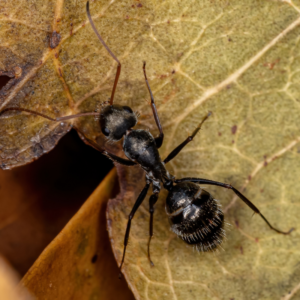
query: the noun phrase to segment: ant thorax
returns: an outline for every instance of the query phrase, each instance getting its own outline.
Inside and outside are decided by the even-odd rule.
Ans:
[[[124,138],[123,146],[124,154],[131,160],[139,164],[146,172],[149,176],[162,182],[166,179],[168,179],[171,177],[162,161],[154,138],[150,132],[143,130],[139,129],[137,130],[128,130]]]

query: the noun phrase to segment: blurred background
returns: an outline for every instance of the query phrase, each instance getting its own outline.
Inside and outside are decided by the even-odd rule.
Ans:
[[[0,252],[22,276],[25,274],[44,249],[60,231],[77,211],[110,170],[113,166],[112,162],[106,157],[84,143],[79,137],[75,130],[72,130],[62,138],[54,149],[37,160],[25,166],[9,170],[0,170]],[[10,78],[6,76],[0,76],[0,91]]]

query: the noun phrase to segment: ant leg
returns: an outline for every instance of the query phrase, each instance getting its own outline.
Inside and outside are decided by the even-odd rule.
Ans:
[[[136,163],[130,160],[124,159],[106,151],[98,146],[98,144],[86,137],[85,136],[84,134],[77,129],[77,130],[83,138],[91,146],[97,150],[101,153],[105,155],[113,161],[120,164],[128,166],[132,166],[137,164]]]
[[[175,180],[175,183],[185,182],[187,181],[202,184],[214,185],[233,190],[234,193],[249,207],[256,213],[260,215],[261,217],[267,224],[270,228],[278,233],[286,235],[291,233],[294,229],[295,228],[291,228],[288,232],[284,232],[273,227],[265,217],[264,217],[256,206],[242,194],[239,191],[229,184],[227,184],[219,182],[206,179],[198,178],[181,178],[183,179]]]
[[[196,135],[199,131],[200,130],[202,125],[207,119],[211,114],[211,112],[209,112],[202,120],[197,127],[193,132],[191,136],[188,136],[188,138],[173,150],[167,157],[163,162],[166,164],[167,163],[175,157],[189,142],[191,142]]]
[[[146,185],[145,186],[138,197],[128,217],[128,221],[125,235],[124,240],[124,247],[122,259],[119,269],[120,273],[119,274],[119,278],[121,278],[121,269],[124,262],[125,257],[126,249],[128,242],[131,224],[131,220],[133,219],[135,213],[145,198],[148,191],[150,185],[150,181],[147,181]]]
[[[150,254],[150,243],[153,236],[153,222],[154,206],[158,199],[159,191],[154,193],[150,196],[149,203],[149,210],[150,216],[149,233],[148,250],[148,258],[151,266],[154,266],[154,264],[151,259]]]
[[[164,135],[163,131],[158,115],[152,92],[149,84],[147,79],[145,67],[146,66],[146,62],[143,63],[143,68],[145,79],[149,93],[150,93],[151,101],[151,106],[153,114],[155,121],[160,133],[159,135],[155,140],[157,148],[160,148],[163,143]]]
[[[92,20],[91,15],[89,9],[89,1],[87,1],[86,6],[86,10],[88,18],[93,29],[99,40],[109,53],[114,60],[118,63],[117,70],[113,87],[110,100],[110,105],[113,105],[114,96],[117,85],[121,70],[121,64],[117,58],[109,48],[104,41],[101,36],[98,32]]]

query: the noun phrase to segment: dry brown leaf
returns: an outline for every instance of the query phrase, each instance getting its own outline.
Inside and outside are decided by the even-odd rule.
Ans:
[[[21,288],[21,289],[17,287],[19,280],[18,276],[16,273],[2,257],[0,257],[0,293],[1,299],[10,300],[28,300],[33,299],[29,294],[24,288]]]
[[[111,248],[106,229],[105,222],[106,203],[118,190],[118,186],[115,169],[104,180],[89,198],[77,213],[62,231],[44,251],[23,279],[22,283],[36,298],[45,300],[50,299],[81,299],[134,299],[124,280],[119,282],[118,277],[118,269],[111,251]]]
[[[113,51],[122,62],[123,67],[115,103],[125,103],[142,112],[140,125],[147,126],[154,134],[156,129],[150,109],[144,99],[149,99],[141,68],[143,60],[147,60],[147,72],[166,135],[165,143],[160,152],[164,157],[193,130],[199,121],[208,110],[213,111],[213,115],[196,139],[167,168],[177,177],[196,176],[228,182],[243,190],[274,225],[283,229],[298,227],[299,203],[299,107],[299,67],[300,1],[245,1],[171,1],[105,1],[91,2],[91,11],[97,27]],[[297,230],[287,237],[275,234],[257,217],[250,219],[251,211],[237,200],[231,192],[211,187],[209,191],[222,202],[228,222],[232,224],[224,247],[225,251],[215,255],[208,253],[200,255],[189,248],[171,233],[164,211],[165,193],[161,195],[155,217],[155,238],[152,245],[152,255],[156,266],[152,270],[147,262],[146,245],[148,230],[147,200],[135,217],[124,271],[137,299],[231,299],[298,299],[300,294],[299,235]],[[26,75],[6,91],[3,104],[13,104],[37,110],[54,116],[92,110],[109,97],[115,71],[115,64],[97,40],[86,20],[84,3],[80,1],[69,3],[58,1],[54,9],[49,2],[26,8],[21,5],[10,8],[8,3],[3,19],[4,36],[15,36],[18,31],[10,25],[8,10],[15,12],[15,19],[25,21],[16,23],[32,44],[28,49],[24,46],[23,34],[12,44],[3,49],[0,57],[11,57],[22,50],[29,69],[28,74],[24,64],[18,63]],[[51,123],[35,117],[14,113],[1,120],[2,167],[11,167],[27,162],[49,150],[69,127]],[[126,170],[122,177],[126,179],[124,201],[115,200],[110,204],[109,222],[116,258],[120,260],[127,216],[142,185],[138,169]],[[102,142],[97,123],[88,118],[73,121],[85,134]],[[51,50],[41,26],[52,32],[52,44],[57,47]],[[38,12],[47,12],[39,25],[34,16]],[[12,60],[3,63],[7,71],[13,70]],[[33,19],[34,30],[27,25],[29,18]]]
[[[61,230],[105,176],[101,170],[112,166],[109,160],[91,148],[84,145],[74,130],[66,135],[55,149],[45,156],[31,164],[8,171],[0,169],[0,252],[10,263],[19,274],[24,275],[45,248]]]

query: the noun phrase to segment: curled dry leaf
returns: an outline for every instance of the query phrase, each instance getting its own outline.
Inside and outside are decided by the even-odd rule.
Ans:
[[[2,257],[0,257],[0,291],[1,299],[10,300],[29,300],[33,299],[29,294],[26,289],[17,287],[18,285],[19,279],[17,274],[16,273]]]
[[[118,186],[115,169],[109,174],[62,231],[44,251],[22,280],[22,284],[38,299],[48,300],[57,299],[76,299],[80,300],[89,299],[134,299],[124,280],[119,282],[118,277],[118,269],[111,251],[105,224],[105,213],[107,200],[112,197],[118,190]]]
[[[142,75],[142,61],[147,60],[147,71],[165,133],[166,139],[161,151],[163,158],[192,131],[207,111],[212,111],[213,115],[196,138],[167,168],[177,177],[196,176],[227,182],[244,191],[274,225],[284,230],[298,226],[299,204],[299,116],[299,67],[300,1],[171,1],[106,1],[91,1],[91,11],[96,25],[111,49],[122,62],[122,73],[114,102],[128,105],[143,112],[139,126],[147,126],[154,134],[156,130],[150,107],[144,100],[149,98]],[[299,297],[300,270],[299,265],[299,234],[297,230],[289,236],[276,235],[257,217],[250,219],[251,211],[229,192],[215,188],[208,188],[222,202],[227,222],[232,223],[223,251],[215,255],[210,253],[199,254],[188,247],[171,233],[164,211],[164,201],[166,194],[162,193],[156,209],[152,253],[156,268],[150,268],[146,256],[146,244],[148,232],[147,203],[139,210],[134,220],[124,271],[137,299],[208,299],[290,299]],[[15,76],[12,87],[5,88],[1,106],[14,105],[33,109],[54,116],[94,110],[100,102],[109,98],[115,71],[115,64],[97,40],[86,20],[84,2],[38,2],[28,8],[21,2],[19,6],[2,5],[2,18],[1,37],[12,37],[1,49],[2,70],[12,71],[16,63],[23,71],[20,77]],[[26,163],[52,148],[58,138],[69,129],[69,125],[54,124],[34,116],[12,113],[1,119],[1,151],[2,167],[10,167]],[[116,257],[119,261],[127,216],[142,185],[139,168],[121,169],[124,200],[116,199],[109,204],[108,219]],[[99,142],[103,141],[96,123],[91,117],[72,121],[84,133]]]
[[[0,169],[0,252],[10,263],[17,272],[22,276],[26,273],[44,249],[63,228],[105,176],[103,171],[112,168],[112,163],[104,156],[99,156],[99,152],[83,144],[76,131],[72,131],[62,139],[54,150],[33,163],[8,171]]]

